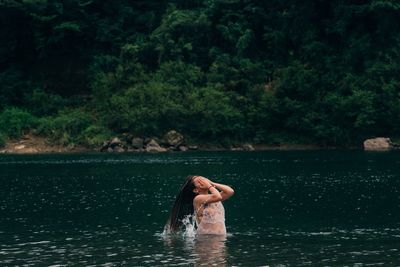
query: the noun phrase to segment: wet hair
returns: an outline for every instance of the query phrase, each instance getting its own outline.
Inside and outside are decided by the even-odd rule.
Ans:
[[[170,215],[165,226],[165,231],[168,233],[174,233],[180,230],[182,224],[182,220],[186,215],[190,215],[194,213],[193,200],[197,194],[192,191],[195,189],[193,178],[197,176],[193,175],[190,175],[186,177],[185,182],[177,195],[175,201],[171,210]]]

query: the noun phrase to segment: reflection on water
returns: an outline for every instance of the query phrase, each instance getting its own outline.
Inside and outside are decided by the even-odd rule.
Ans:
[[[194,237],[190,237],[179,234],[177,235],[161,235],[164,242],[165,248],[168,251],[173,251],[180,250],[185,251],[185,254],[189,256],[185,259],[186,264],[190,263],[194,266],[228,266],[228,255],[227,251],[226,246],[227,237],[223,235],[198,235]]]
[[[225,244],[226,240],[226,236],[222,235],[200,235],[196,237],[193,243],[193,250],[196,256],[195,266],[228,266],[227,261],[228,258],[227,251]]]

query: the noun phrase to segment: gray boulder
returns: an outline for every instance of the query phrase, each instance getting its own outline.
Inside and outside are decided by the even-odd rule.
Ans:
[[[363,142],[364,148],[366,150],[389,150],[394,148],[390,138],[379,137],[377,138],[368,139]]]
[[[147,143],[146,147],[146,151],[149,152],[164,152],[168,150],[162,147],[153,139],[152,139]]]
[[[145,137],[144,140],[144,144],[147,145],[152,139],[153,141],[153,138]]]
[[[113,148],[117,146],[121,146],[122,144],[121,140],[117,137],[116,137],[112,139],[109,144],[110,147]]]
[[[100,151],[106,151],[109,147],[109,141],[104,141],[101,148],[100,147]]]
[[[125,152],[125,149],[123,147],[117,146],[113,148],[113,152]]]
[[[134,137],[133,139],[132,137],[131,143],[133,148],[138,149],[139,149],[143,148],[144,144],[144,140],[142,138]]]
[[[183,143],[184,141],[184,136],[176,131],[174,130],[172,130],[168,132],[164,135],[164,141],[170,146],[177,147]]]
[[[230,148],[232,152],[233,151],[252,151],[256,150],[254,148],[251,144],[247,143],[237,146],[233,146]]]
[[[179,145],[178,150],[183,152],[188,150],[188,147],[185,145]]]
[[[255,150],[253,146],[251,145],[252,144],[246,143],[242,145],[243,150],[248,151],[254,151]]]
[[[113,139],[108,141],[104,141],[101,148],[100,147],[100,151],[115,152],[124,152],[126,147],[126,142],[122,142],[118,137],[114,137]]]

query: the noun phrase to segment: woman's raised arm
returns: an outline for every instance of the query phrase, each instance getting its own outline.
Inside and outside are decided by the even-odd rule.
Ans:
[[[210,183],[222,192],[220,192],[222,199],[221,201],[223,201],[231,197],[234,193],[234,191],[230,186],[213,182]]]
[[[212,185],[208,179],[202,177],[199,179],[199,183],[201,187],[208,190],[211,194],[198,195],[194,198],[194,202],[196,205],[197,206],[202,203],[209,203],[216,202],[224,200],[223,199],[222,193],[221,193]]]
[[[231,197],[234,193],[234,191],[230,186],[213,182],[207,178],[202,177],[204,179],[210,183],[210,184],[222,192],[220,192],[222,198],[221,201],[223,201]]]

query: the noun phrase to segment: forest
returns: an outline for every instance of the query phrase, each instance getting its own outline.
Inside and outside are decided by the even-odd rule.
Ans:
[[[171,129],[175,129],[196,142],[208,142],[226,145],[243,142],[271,144],[310,144],[340,147],[360,145],[365,138],[384,136],[399,140],[400,134],[400,2],[387,0],[307,0],[267,1],[245,0],[184,0],[166,1],[140,0],[136,1],[120,0],[106,1],[92,0],[1,0],[0,8],[0,147],[10,138],[19,138],[28,131],[46,137],[53,143],[65,145],[76,144],[97,147],[108,138],[125,133],[141,136],[161,136]]]

